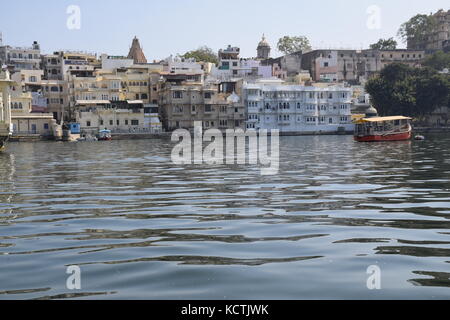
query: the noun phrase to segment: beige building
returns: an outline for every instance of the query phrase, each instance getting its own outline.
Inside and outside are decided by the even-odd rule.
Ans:
[[[16,83],[12,86],[11,97],[11,121],[13,128],[13,136],[33,135],[37,135],[45,137],[50,137],[53,133],[53,127],[56,123],[51,113],[32,113],[32,96],[31,92],[23,92],[20,84]]]
[[[124,96],[121,84],[121,77],[114,74],[114,72],[102,70],[98,70],[91,76],[84,77],[75,75],[69,75],[68,84],[68,97],[69,113],[68,117],[73,118],[72,110],[77,105],[77,101],[96,101],[100,100],[105,101],[116,101],[123,100]]]
[[[59,123],[61,121],[63,112],[68,107],[68,90],[67,81],[61,80],[45,80],[45,75],[43,70],[22,70],[12,75],[13,80],[21,84],[25,91],[32,93],[33,99],[32,103],[33,111],[50,112]]]
[[[101,130],[110,130],[114,133],[161,133],[161,124],[158,117],[157,106],[144,105],[142,101],[107,101],[98,100],[96,101],[77,101],[74,112],[74,121],[80,124],[81,133],[95,135]]]
[[[407,50],[403,49],[391,50],[370,50],[316,50],[305,53],[302,57],[302,68],[309,70],[314,81],[327,82],[340,82],[345,81],[355,84],[363,82],[380,72],[386,65],[394,63],[403,63],[415,67],[420,66],[425,56],[425,52],[420,50]]]
[[[63,115],[68,106],[69,101],[68,94],[68,86],[67,81],[61,80],[41,80],[42,91],[43,95],[46,100],[47,106],[47,112],[51,113],[56,120],[60,123],[63,118]]]
[[[160,99],[161,113],[164,130],[171,131],[179,128],[194,129],[194,122],[201,121],[205,129],[217,128],[222,130],[240,128],[244,129],[246,120],[245,111],[245,106],[235,91],[242,91],[242,81],[238,83],[212,83],[208,84],[198,83],[184,83],[180,84],[172,83],[166,83],[161,93]],[[228,90],[231,86],[234,90]]]
[[[425,40],[419,42],[412,39],[408,39],[407,45],[408,49],[415,50],[425,50],[428,52],[432,51],[443,50],[447,46],[450,39],[450,10],[446,11],[442,9],[432,15],[436,21],[436,25],[433,31],[428,34]]]
[[[126,69],[117,69],[117,76],[120,77],[123,97],[121,98],[124,100],[142,100],[146,104],[150,103],[150,75],[148,69],[136,68],[131,67]]]
[[[13,82],[10,78],[9,71],[2,69],[0,71],[0,152],[4,148],[7,141],[10,137],[12,133],[11,116],[11,109],[10,105],[11,99],[11,87]]]

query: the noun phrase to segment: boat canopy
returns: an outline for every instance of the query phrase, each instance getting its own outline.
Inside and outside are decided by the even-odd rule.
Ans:
[[[396,121],[394,120],[412,120],[412,118],[403,116],[390,116],[388,117],[379,117],[365,118],[358,120],[358,123],[375,122]]]

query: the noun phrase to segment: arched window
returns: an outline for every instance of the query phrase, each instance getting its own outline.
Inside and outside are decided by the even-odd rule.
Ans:
[[[23,103],[19,102],[18,107],[20,109],[22,109],[22,104]]]

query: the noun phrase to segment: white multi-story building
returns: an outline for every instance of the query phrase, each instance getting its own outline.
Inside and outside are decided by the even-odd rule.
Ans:
[[[179,56],[171,56],[163,61],[164,67],[163,71],[171,73],[183,73],[190,72],[199,73],[203,73],[202,65],[192,58],[183,58]]]
[[[102,69],[108,70],[112,70],[120,68],[127,68],[131,67],[134,63],[134,59],[129,59],[125,57],[121,56],[108,56],[107,54],[103,54],[102,53],[101,58]]]
[[[244,59],[239,57],[240,52],[240,48],[229,45],[226,49],[220,50],[218,55],[219,59],[219,63],[218,67],[213,68],[211,72],[211,76],[216,79],[225,80],[236,78],[252,79],[261,78],[272,78],[272,66],[262,65],[261,60],[255,59]]]
[[[308,134],[317,133],[351,132],[354,128],[351,117],[352,89],[336,86],[323,88],[315,87],[308,87],[297,85],[284,85],[282,81],[261,81],[254,83],[248,83],[244,85],[244,99],[247,110],[247,129],[279,129],[281,133],[289,134],[302,133]]]
[[[17,71],[25,69],[26,70],[36,70],[40,69],[41,60],[40,47],[39,43],[36,41],[34,41],[31,47],[12,47],[7,45],[5,46],[0,46],[0,64],[5,64]]]

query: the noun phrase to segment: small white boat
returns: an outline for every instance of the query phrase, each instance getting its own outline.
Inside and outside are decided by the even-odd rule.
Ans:
[[[102,130],[99,132],[99,136],[98,140],[101,141],[108,141],[112,140],[112,138],[111,131],[109,130]]]
[[[413,138],[418,141],[422,141],[426,139],[425,138],[423,135],[417,135]]]

